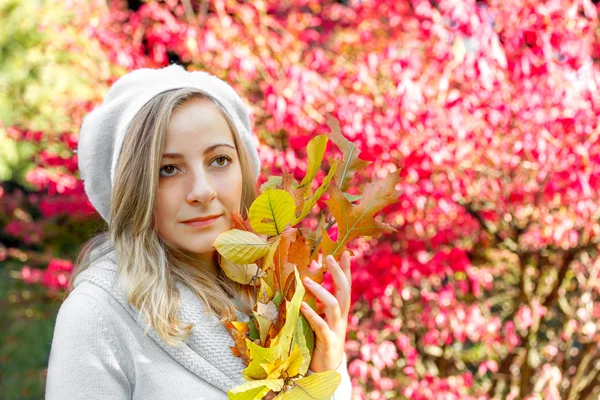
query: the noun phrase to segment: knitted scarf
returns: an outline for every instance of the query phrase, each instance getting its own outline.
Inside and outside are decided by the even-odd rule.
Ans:
[[[234,341],[225,327],[219,323],[218,319],[214,313],[207,315],[205,307],[201,301],[187,286],[177,283],[180,295],[179,319],[194,325],[191,336],[180,346],[170,346],[165,343],[151,326],[148,330],[148,336],[153,340],[175,360],[200,378],[225,392],[234,387],[246,382],[242,375],[245,366],[240,358],[234,356],[228,347],[234,346]],[[125,295],[116,284],[116,276],[117,266],[114,251],[97,260],[93,261],[89,268],[80,273],[74,281],[74,288],[84,281],[91,282],[107,291],[131,316],[140,326],[144,332],[148,325],[138,313],[136,309],[127,302]],[[236,309],[237,321],[248,321],[248,316]]]

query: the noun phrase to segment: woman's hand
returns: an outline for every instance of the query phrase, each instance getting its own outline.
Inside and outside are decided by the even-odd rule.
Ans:
[[[322,303],[325,314],[325,320],[321,316],[303,301],[301,310],[315,332],[316,336],[316,342],[309,369],[316,373],[337,369],[341,364],[343,360],[348,317],[351,301],[351,286],[350,253],[346,250],[342,255],[339,263],[331,256],[326,257],[325,263],[332,276],[335,287],[335,296],[322,286],[308,278],[304,278],[305,287]]]

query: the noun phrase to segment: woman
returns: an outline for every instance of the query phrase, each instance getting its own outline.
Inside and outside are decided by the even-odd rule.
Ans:
[[[78,163],[87,196],[108,225],[109,230],[91,239],[81,250],[69,286],[69,294],[58,312],[49,361],[46,390],[46,399],[227,399],[227,390],[246,382],[242,375],[245,367],[241,359],[232,355],[233,340],[225,326],[231,320],[247,321],[254,304],[251,289],[228,279],[218,265],[218,256],[212,244],[219,234],[232,228],[231,215],[238,211],[246,219],[248,208],[256,196],[260,162],[253,142],[249,117],[243,101],[228,84],[203,71],[188,72],[178,64],[159,69],[138,69],[123,76],[113,84],[102,103],[83,120],[78,147]],[[336,285],[335,296],[318,284],[304,285],[324,304],[325,320],[311,309],[301,310],[316,332],[315,350],[308,374],[336,369],[343,378],[332,398],[338,400],[351,398],[351,384],[347,373],[344,346],[350,299],[350,260],[347,251],[339,262],[325,261]],[[192,218],[205,221],[192,223]]]

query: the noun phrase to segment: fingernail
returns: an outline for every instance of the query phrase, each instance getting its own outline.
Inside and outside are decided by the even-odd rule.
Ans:
[[[328,261],[333,262],[334,262],[334,257],[332,255],[328,255],[327,258]]]
[[[306,284],[311,285],[315,282],[313,281],[309,278],[305,278],[304,281]]]

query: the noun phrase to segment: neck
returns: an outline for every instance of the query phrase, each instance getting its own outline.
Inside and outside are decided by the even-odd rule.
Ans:
[[[215,251],[207,253],[192,253],[186,252],[187,255],[193,259],[198,262],[198,267],[208,274],[212,278],[216,279],[219,272],[220,267],[218,265],[218,255]]]

